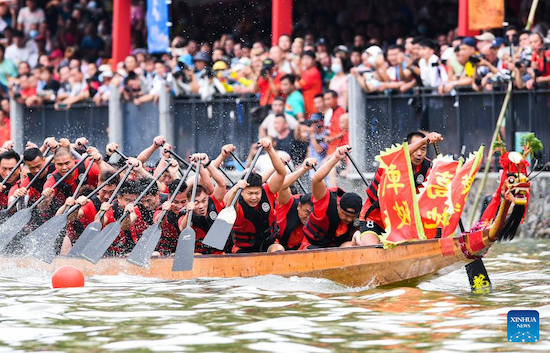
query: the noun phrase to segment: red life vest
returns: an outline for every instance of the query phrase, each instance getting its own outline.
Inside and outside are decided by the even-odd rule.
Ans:
[[[162,233],[156,248],[156,251],[158,251],[164,255],[169,255],[175,253],[178,241],[179,235],[180,234],[178,225],[179,219],[183,217],[184,213],[176,214],[172,211],[168,211],[165,218],[164,222],[161,227]],[[154,216],[156,216],[162,212],[162,207],[159,207],[156,212]]]
[[[299,218],[297,209],[302,195],[293,195],[293,199],[283,206],[277,208],[277,221],[280,231],[278,240],[280,245],[281,245],[287,250],[298,250],[303,240],[304,236],[303,225]]]
[[[10,189],[13,187],[12,184],[7,183],[5,184],[6,188],[0,193],[0,208],[5,209],[3,208],[7,208],[8,204]]]
[[[89,224],[92,223],[95,216],[100,210],[101,205],[101,201],[95,196],[91,198],[89,204],[85,205],[86,211],[96,211],[93,215],[89,212],[91,214],[86,215],[82,218],[67,223],[66,231],[69,238],[73,244],[74,244]]]
[[[309,219],[304,228],[306,239],[309,244],[319,247],[337,247],[341,245],[345,242],[351,240],[354,233],[359,227],[359,218],[349,224],[345,224],[340,220],[337,209],[338,204],[341,197],[345,192],[339,188],[329,188],[324,198],[320,200],[314,200],[314,210],[311,214]]]
[[[273,242],[277,237],[279,233],[275,211],[275,196],[269,189],[268,183],[262,187],[262,195],[257,209],[249,206],[241,196],[238,202],[237,219],[233,228],[233,242],[239,251],[246,252],[265,251]]]

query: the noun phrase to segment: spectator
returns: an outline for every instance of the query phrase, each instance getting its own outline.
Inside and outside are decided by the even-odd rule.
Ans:
[[[109,100],[110,96],[110,85],[114,74],[110,71],[105,71],[100,74],[98,78],[101,84],[93,98],[93,101],[98,105],[107,104]]]
[[[477,49],[480,50],[481,50],[482,47],[487,44],[492,44],[496,37],[491,33],[490,32],[486,32],[474,37],[477,41]]]
[[[53,78],[53,72],[52,68],[48,67],[41,67],[40,70],[40,80],[38,81],[36,95],[27,98],[25,102],[27,106],[35,106],[40,105],[46,102],[49,103],[54,103],[56,100],[56,95],[60,87],[60,83]]]
[[[21,62],[27,62],[32,68],[37,64],[38,56],[38,52],[36,44],[33,40],[26,40],[22,32],[18,31],[14,31],[13,36],[13,44],[6,48],[5,57],[10,60],[15,64],[19,64]]]
[[[45,14],[43,10],[37,6],[36,0],[26,0],[26,4],[27,6],[20,9],[17,19],[17,30],[22,31],[26,35],[33,36],[32,31],[36,31],[35,37],[36,36],[39,23],[40,24],[46,21]]]
[[[16,23],[16,9],[12,7],[8,7],[8,1],[4,1],[0,3],[0,32],[4,32],[5,29],[9,27],[13,27],[13,24]]]
[[[327,152],[329,155],[336,151],[336,148],[342,146],[342,144],[344,133],[340,127],[340,117],[345,114],[345,110],[340,106],[338,104],[338,95],[335,91],[329,90],[324,95],[325,105],[328,109],[324,117],[324,126],[328,128],[328,136],[326,140],[327,144]]]
[[[295,76],[288,74],[281,78],[281,90],[283,94],[287,97],[285,105],[285,113],[293,117],[299,122],[303,122],[305,119],[305,106],[304,99],[300,91],[296,90],[295,85]]]
[[[315,108],[313,104],[313,98],[318,94],[322,93],[322,81],[321,74],[316,65],[315,58],[315,54],[311,51],[305,51],[302,57],[303,72],[300,80],[295,83],[297,89],[301,89],[305,104],[306,119],[308,118],[315,112]]]
[[[332,61],[331,71],[335,74],[331,80],[328,88],[338,94],[338,105],[347,111],[348,97],[348,77],[349,69],[347,61],[343,60],[339,57],[335,57]]]
[[[70,71],[70,76],[68,81],[70,86],[70,91],[66,92],[63,88],[60,91],[67,94],[66,98],[62,99],[61,100],[58,94],[58,99],[54,106],[58,110],[69,109],[74,104],[89,98],[90,94],[88,86],[85,81],[84,76],[80,69],[81,68],[71,68]]]
[[[457,59],[462,69],[460,72],[455,72],[451,66],[448,67],[448,73],[449,81],[440,85],[439,90],[439,94],[449,93],[457,87],[471,87],[474,82],[475,66],[471,59],[475,52],[475,40],[472,38],[464,38],[457,53]]]
[[[334,78],[334,73],[332,70],[332,60],[330,56],[327,52],[322,52],[318,55],[319,59],[318,61],[322,69],[322,70],[323,90],[327,88],[328,88],[329,83],[333,76]]]
[[[438,56],[435,54],[436,50],[436,44],[431,40],[427,39],[419,42],[419,54],[420,58],[419,62],[420,74],[423,87],[430,88],[438,88],[443,83],[447,81],[447,74],[445,68],[441,64]]]
[[[309,120],[299,125],[295,131],[295,136],[296,140],[309,143],[309,157],[315,158],[320,165],[327,156],[327,147],[326,138],[328,134],[323,122],[324,116],[319,113],[314,113]],[[310,173],[311,176],[314,173]]]
[[[17,77],[17,69],[13,62],[9,59],[5,59],[5,47],[2,45],[0,45],[0,97],[7,97],[8,95],[9,80]]]
[[[103,39],[97,35],[97,25],[93,22],[89,22],[86,27],[86,35],[83,39],[80,45],[81,54],[86,57],[90,57],[93,60],[97,59],[99,52],[103,50],[105,45]]]
[[[20,104],[24,104],[28,98],[36,95],[36,80],[34,76],[28,75],[23,75],[18,78],[17,86],[19,87],[13,89],[13,98]]]
[[[306,157],[308,144],[295,138],[294,130],[291,130],[288,125],[284,114],[276,114],[274,121],[274,126],[277,136],[273,140],[275,146],[278,150],[283,151],[289,154],[293,163],[297,165],[303,162]]]
[[[323,94],[319,94],[314,97],[314,105],[316,112],[316,113],[320,113],[324,116],[327,110],[327,108],[324,101],[324,97]]]
[[[361,63],[361,56],[363,51],[362,49],[358,47],[354,47],[350,55],[350,60],[352,67],[358,67]]]
[[[275,97],[281,95],[281,83],[280,81],[283,76],[283,73],[279,71],[272,59],[265,59],[262,64],[260,75],[257,80],[255,86],[255,92],[260,92],[260,105],[265,107],[271,105]]]
[[[0,110],[0,146],[1,146],[7,141],[11,140],[11,125],[9,117],[4,111]]]
[[[275,117],[277,115],[284,114],[285,118],[286,118],[288,127],[292,130],[295,130],[299,122],[293,117],[289,115],[284,113],[285,107],[285,99],[282,97],[275,97],[271,106],[271,111],[269,115],[265,118],[259,128],[259,137],[260,139],[268,136],[274,138],[278,135],[274,125]]]
[[[550,50],[545,48],[544,43],[544,38],[542,34],[535,32],[530,35],[530,45],[533,54],[531,60],[532,69],[529,73],[530,77],[526,84],[526,89],[535,89],[539,87],[543,87],[547,88],[550,83]]]

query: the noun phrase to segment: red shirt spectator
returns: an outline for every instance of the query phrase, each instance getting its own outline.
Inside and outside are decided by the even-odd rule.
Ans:
[[[338,106],[338,95],[334,90],[330,90],[325,93],[324,97],[325,105],[331,109],[332,114],[329,117],[329,114],[325,115],[325,122],[328,126],[329,133],[328,140],[327,154],[330,155],[335,152],[337,147],[342,146],[346,144],[344,140],[345,133],[341,127],[340,121],[340,117],[345,114],[345,110],[340,106]],[[328,117],[331,121],[326,121]]]
[[[303,54],[302,61],[305,67],[305,71],[303,71],[301,78],[296,84],[297,88],[302,90],[302,94],[304,99],[306,116],[308,119],[316,110],[313,101],[315,96],[322,93],[322,80],[321,75],[316,66],[315,55],[312,51],[308,51]]]
[[[260,77],[258,79],[258,87],[260,94],[260,105],[263,106],[272,104],[274,98],[281,95],[281,83],[280,81],[283,76],[283,72],[278,72],[274,71],[271,77],[273,84],[277,91],[278,92],[274,93],[271,87],[270,82],[270,78],[266,78]]]

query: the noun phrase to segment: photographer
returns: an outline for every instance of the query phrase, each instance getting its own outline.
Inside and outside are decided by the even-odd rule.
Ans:
[[[194,92],[198,92],[199,86],[195,76],[192,69],[188,66],[181,60],[177,60],[172,63],[172,73],[173,77],[172,84],[172,88],[176,97],[181,97],[190,95]]]
[[[193,87],[192,93],[198,93],[204,101],[212,99],[214,93],[226,93],[223,86],[215,76],[215,74],[211,67],[207,66],[210,62],[210,56],[205,52],[200,52],[195,55],[194,59],[195,65],[195,72],[194,76],[198,84],[197,86]]]
[[[545,42],[542,34],[535,32],[530,35],[530,45],[532,49],[531,68],[527,71],[530,77],[526,83],[526,88],[529,89],[546,88],[550,83],[550,50]]]
[[[490,77],[499,74],[498,63],[497,48],[500,47],[500,42],[495,41],[491,44],[483,44],[480,48],[480,54],[474,55],[470,60],[475,64],[476,68],[474,75],[474,81],[471,87],[476,91],[480,91],[484,88],[487,88],[488,81],[484,79],[489,76]]]
[[[272,59],[265,59],[262,64],[262,68],[260,74],[258,78],[254,84],[254,92],[260,92],[260,105],[265,107],[271,105],[274,98],[281,95],[281,79],[284,73],[279,70],[275,63]]]
[[[448,66],[448,73],[449,81],[440,85],[439,88],[439,93],[442,95],[446,93],[449,93],[457,87],[471,87],[474,82],[474,77],[476,69],[475,64],[476,64],[475,53],[476,43],[473,38],[468,37],[463,39],[461,44],[458,46],[457,59],[462,68],[461,72],[455,72],[452,66]]]

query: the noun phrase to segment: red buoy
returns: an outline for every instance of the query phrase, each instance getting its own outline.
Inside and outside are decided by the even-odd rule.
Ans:
[[[67,265],[59,268],[55,271],[52,277],[52,284],[53,288],[83,287],[85,282],[84,276],[80,270],[72,266]]]

